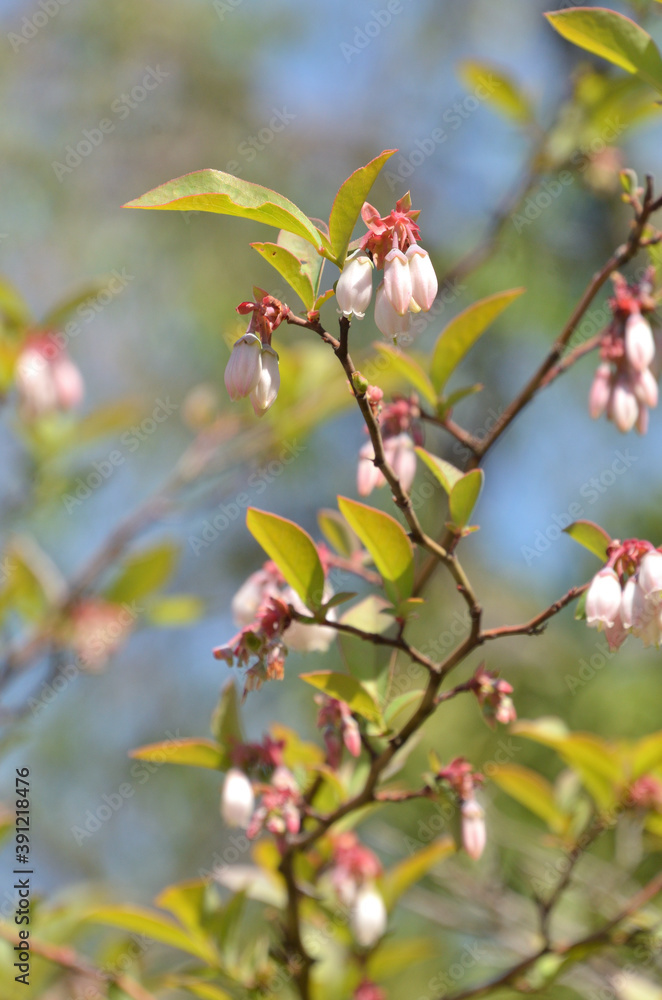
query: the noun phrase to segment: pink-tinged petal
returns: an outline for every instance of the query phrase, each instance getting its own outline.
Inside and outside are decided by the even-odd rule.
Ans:
[[[640,587],[646,600],[652,598],[656,601],[662,599],[662,553],[656,550],[645,553],[640,563],[638,578]]]
[[[384,264],[384,290],[387,298],[395,312],[402,317],[408,312],[412,296],[412,279],[408,260],[405,254],[398,249],[392,249],[386,256]]]
[[[633,381],[632,388],[639,403],[647,407],[654,408],[658,405],[659,392],[657,380],[650,369],[646,368],[642,372],[638,373],[636,377]]]
[[[483,853],[486,843],[486,827],[484,817],[484,810],[474,798],[463,801],[461,809],[462,819],[462,841],[465,852],[474,860],[478,860]]]
[[[240,338],[235,343],[225,370],[224,379],[227,391],[232,401],[248,396],[257,385],[260,378],[262,367],[261,359],[262,347],[259,337],[252,333],[247,333]]]
[[[618,576],[612,568],[604,568],[595,575],[588,589],[585,608],[587,624],[591,627],[596,627],[600,630],[604,627],[611,628],[620,617],[622,592]]]
[[[352,259],[345,265],[336,285],[336,297],[338,305],[338,311],[347,317],[352,316],[357,319],[363,319],[370,302],[372,294],[372,276],[374,265],[367,256],[362,255]]]
[[[609,364],[600,364],[597,369],[592,383],[589,395],[589,414],[594,419],[599,418],[605,411],[609,402],[611,391],[612,380],[611,375],[611,368]]]
[[[628,361],[635,370],[640,372],[649,367],[655,355],[655,345],[650,323],[638,311],[628,317],[625,326],[625,353]]]
[[[261,417],[266,413],[276,400],[280,386],[279,358],[276,351],[269,346],[263,346],[261,353],[261,369],[259,378],[256,385],[249,395],[256,416]]]
[[[383,281],[377,289],[374,315],[375,323],[382,334],[390,340],[397,341],[398,337],[408,334],[411,328],[411,313],[407,311],[404,315],[399,315],[392,306],[385,292]]]
[[[624,381],[620,380],[613,387],[608,406],[608,417],[622,433],[627,433],[634,427],[639,413],[639,405],[635,395]]]
[[[414,244],[407,249],[406,254],[409,264],[412,287],[412,298],[421,310],[427,312],[434,302],[438,291],[438,280],[428,253],[418,245]]]

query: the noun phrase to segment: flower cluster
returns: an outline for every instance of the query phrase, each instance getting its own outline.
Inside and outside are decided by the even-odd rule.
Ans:
[[[84,392],[84,383],[80,372],[54,337],[45,332],[30,334],[22,346],[15,366],[15,381],[19,396],[19,407],[25,419],[32,420],[61,411],[68,411],[81,403]]]
[[[355,833],[348,832],[336,836],[333,845],[333,859],[331,873],[331,881],[337,895],[342,904],[350,908],[350,925],[356,941],[361,947],[370,948],[383,936],[387,925],[387,913],[383,899],[374,882],[381,875],[382,867],[375,854],[359,842]]]
[[[264,681],[283,678],[285,658],[289,649],[299,652],[326,651],[335,637],[333,630],[326,626],[303,624],[292,619],[290,606],[300,613],[309,613],[297,593],[287,584],[273,561],[267,561],[262,568],[251,575],[235,594],[231,604],[234,621],[242,629],[227,644],[214,649],[214,656],[230,665],[247,665],[254,661],[245,675],[245,691],[259,689]],[[334,594],[328,585],[324,593],[324,600],[329,600]],[[333,620],[334,612],[332,608],[327,614],[327,618]]]
[[[594,577],[587,591],[585,609],[587,625],[604,631],[611,649],[616,649],[620,647],[629,634],[640,638],[645,646],[659,646],[662,638],[662,553],[649,542],[636,539],[631,539],[624,542],[615,541],[608,547],[608,562]]]
[[[340,764],[342,756],[342,743],[353,757],[359,757],[361,750],[361,738],[358,724],[346,702],[321,694],[314,697],[320,708],[317,720],[317,727],[322,730],[327,752],[327,763],[335,770]]]
[[[286,766],[280,765],[274,771],[270,784],[259,786],[262,793],[260,803],[255,811],[247,828],[247,838],[253,839],[264,829],[278,837],[286,833],[295,834],[299,832],[301,823],[301,810],[303,803],[300,791],[293,775]]]
[[[477,669],[470,683],[471,689],[476,696],[488,724],[494,728],[496,723],[507,724],[517,719],[515,708],[511,697],[513,690],[511,685],[496,674],[486,670],[482,663]]]
[[[651,369],[656,353],[655,340],[647,315],[656,307],[649,275],[640,284],[630,286],[620,274],[614,276],[614,296],[610,301],[614,319],[601,339],[601,362],[595,374],[589,396],[589,413],[595,419],[605,413],[621,432],[626,433],[634,427],[642,434],[647,430],[649,409],[658,406],[658,387],[656,378]]]
[[[245,829],[249,827],[255,811],[255,793],[251,776],[269,780],[278,768],[282,768],[283,752],[285,745],[284,740],[275,740],[267,734],[261,743],[235,743],[230,750],[230,757],[232,764],[226,775],[221,796],[221,814],[226,825]]]
[[[366,395],[378,417],[383,441],[386,461],[398,478],[404,490],[408,492],[413,482],[416,470],[416,456],[414,447],[423,443],[422,429],[416,419],[419,413],[417,397],[413,395],[408,398],[396,397],[392,403],[381,406],[382,391],[371,385]],[[357,487],[359,495],[368,496],[374,488],[384,486],[386,481],[381,471],[375,464],[375,454],[372,442],[368,441],[360,448],[357,476]]]
[[[383,218],[370,203],[364,203],[361,214],[369,232],[361,239],[361,250],[347,261],[336,285],[336,295],[339,313],[347,317],[363,318],[372,298],[372,270],[376,267],[384,270],[384,278],[377,288],[374,317],[376,325],[385,336],[394,340],[409,333],[413,314],[430,309],[437,295],[438,285],[436,275],[428,254],[417,242],[420,232],[416,220],[420,212],[411,210],[411,198],[408,194],[396,202],[396,208]]]
[[[459,757],[452,760],[448,766],[438,771],[437,778],[447,784],[457,797],[460,803],[461,814],[462,844],[465,851],[474,860],[478,860],[483,853],[486,843],[486,829],[483,809],[475,797],[475,788],[482,783],[484,777],[474,771],[471,764],[464,758]]]
[[[251,318],[245,334],[235,342],[225,372],[225,384],[232,401],[249,396],[256,416],[262,417],[274,403],[280,387],[279,358],[277,352],[271,346],[272,333],[289,314],[289,307],[260,289],[255,289],[257,301],[246,301],[237,306],[237,312],[243,315],[251,314]]]

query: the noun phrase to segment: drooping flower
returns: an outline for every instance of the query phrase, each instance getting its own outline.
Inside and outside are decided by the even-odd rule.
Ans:
[[[631,366],[638,372],[643,372],[649,367],[655,356],[655,345],[650,323],[637,311],[631,313],[626,321],[624,337],[625,343],[625,354]]]
[[[336,296],[339,312],[346,317],[352,317],[358,319],[363,319],[372,297],[372,275],[374,266],[370,258],[364,255],[359,255],[346,262],[336,285]]]
[[[462,841],[465,852],[474,860],[478,860],[483,853],[486,843],[486,829],[484,815],[484,811],[475,798],[471,798],[464,801],[461,806],[462,826]]]
[[[247,332],[235,342],[225,370],[224,379],[227,390],[231,400],[235,401],[250,395],[256,387],[260,379],[262,368],[260,339],[253,333]]]
[[[373,884],[367,883],[358,890],[351,912],[350,923],[355,938],[358,944],[365,948],[370,948],[376,944],[386,931],[388,920],[385,904],[381,895]]]
[[[394,247],[386,256],[384,266],[383,290],[386,298],[395,312],[402,318],[408,312],[412,297],[412,282],[408,257],[400,250]]]
[[[404,315],[399,314],[393,306],[386,293],[383,281],[378,287],[376,295],[374,317],[376,326],[384,336],[397,343],[398,338],[406,337],[410,334],[412,315],[408,310]]]
[[[280,387],[279,357],[276,351],[270,346],[263,346],[261,352],[261,368],[258,380],[250,394],[251,403],[256,416],[260,417],[264,415],[276,400]]]
[[[424,312],[428,312],[435,300],[438,290],[438,280],[428,253],[423,248],[416,244],[412,244],[407,250],[406,255],[408,260],[412,287],[412,298],[417,308]]]
[[[589,626],[600,629],[612,627],[619,617],[622,597],[621,587],[617,574],[613,569],[606,567],[599,571],[594,577],[588,590],[586,600],[586,619]]]
[[[47,333],[31,334],[23,345],[17,360],[15,370],[15,381],[19,396],[21,412],[26,419],[31,420],[61,411],[67,411],[79,405],[83,399],[84,385],[80,372],[54,337]]]
[[[221,814],[224,821],[230,827],[248,828],[254,811],[255,799],[252,785],[247,776],[237,768],[231,768],[227,773],[224,781],[221,800]]]

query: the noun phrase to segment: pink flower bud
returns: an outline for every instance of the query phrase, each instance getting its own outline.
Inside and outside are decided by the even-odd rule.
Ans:
[[[655,550],[646,553],[641,560],[638,575],[639,585],[646,599],[652,599],[658,602],[662,597],[662,553]]]
[[[609,402],[611,391],[611,368],[609,364],[600,364],[597,369],[592,383],[589,395],[589,414],[594,419],[599,418],[605,411]]]
[[[368,883],[359,889],[352,909],[350,921],[354,936],[358,944],[365,948],[372,947],[383,935],[387,926],[387,914],[383,899],[373,884]]]
[[[372,274],[374,266],[371,260],[366,256],[361,255],[347,262],[344,267],[336,285],[336,297],[339,311],[346,317],[353,316],[357,319],[363,319],[372,295]]]
[[[52,376],[56,393],[58,407],[63,410],[69,410],[79,405],[82,401],[84,394],[84,383],[80,372],[76,365],[67,357],[61,355],[54,362],[52,366]]]
[[[255,802],[252,786],[246,775],[237,768],[231,768],[227,773],[223,786],[221,805],[221,815],[227,826],[234,827],[248,828],[254,810]]]
[[[435,301],[438,289],[438,281],[428,253],[418,245],[411,245],[405,253],[409,263],[412,287],[412,297],[417,305],[422,311],[427,312]]]
[[[411,325],[411,313],[407,311],[404,315],[398,314],[391,304],[385,290],[384,282],[382,282],[377,289],[374,315],[375,323],[382,334],[386,337],[395,341],[398,337],[409,333]]]
[[[259,338],[254,333],[247,333],[235,342],[225,370],[224,378],[227,391],[232,401],[248,396],[256,387],[260,378],[262,368],[261,355],[262,346]]]
[[[400,481],[405,492],[409,490],[414,480],[416,469],[416,456],[412,438],[405,432],[387,439],[384,443],[384,450],[387,461]]]
[[[626,433],[634,427],[639,413],[639,408],[637,400],[634,394],[624,381],[620,380],[613,387],[608,406],[608,416],[622,433]]]
[[[484,811],[475,798],[464,800],[461,807],[462,821],[462,839],[464,850],[474,860],[478,860],[483,853],[486,843],[486,828],[484,818]]]
[[[255,414],[259,417],[263,416],[276,400],[280,386],[279,359],[277,352],[269,346],[263,345],[261,353],[261,371],[257,382],[250,394],[250,398]]]
[[[601,628],[606,627],[612,627],[620,615],[622,592],[618,576],[612,568],[603,568],[594,577],[588,589],[585,608],[587,624],[591,627]]]
[[[636,397],[640,404],[647,407],[653,408],[657,407],[659,394],[657,381],[649,368],[647,368],[637,374],[632,383],[632,387]]]
[[[355,719],[351,716],[345,719],[342,727],[343,739],[345,745],[350,754],[355,757],[359,756],[361,752],[361,740],[359,728]]]
[[[412,296],[412,279],[409,265],[409,261],[404,253],[398,249],[392,249],[386,256],[384,264],[384,288],[387,298],[395,312],[400,316],[404,316],[408,312]]]
[[[625,354],[631,366],[637,371],[641,372],[649,366],[655,355],[655,345],[650,323],[638,312],[634,312],[628,318],[625,325]]]

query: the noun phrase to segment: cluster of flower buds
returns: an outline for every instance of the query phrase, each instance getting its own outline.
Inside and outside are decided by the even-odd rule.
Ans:
[[[263,416],[276,400],[280,386],[279,359],[277,352],[271,346],[272,333],[289,314],[289,307],[260,289],[254,289],[258,301],[244,302],[237,306],[237,312],[251,317],[246,333],[235,342],[225,372],[225,385],[232,401],[249,396],[255,413],[259,417]]]
[[[471,764],[464,758],[458,756],[447,767],[439,770],[437,777],[448,785],[458,798],[461,811],[462,844],[465,851],[473,860],[478,860],[483,853],[486,843],[486,829],[483,809],[475,797],[475,788],[484,780],[482,775],[474,772]]]
[[[265,780],[269,780],[282,763],[285,744],[283,740],[275,740],[267,734],[261,743],[235,743],[230,750],[231,767],[227,772],[224,782],[221,797],[221,814],[226,825],[245,829],[249,827],[255,811],[255,791],[251,777]]]
[[[331,768],[336,769],[340,764],[342,756],[342,748],[343,744],[352,756],[357,757],[361,754],[361,738],[358,724],[349,706],[346,702],[321,694],[315,696],[315,701],[320,707],[317,720],[317,727],[322,730],[327,752],[327,762]]]
[[[634,427],[642,434],[647,430],[649,409],[656,407],[658,402],[658,384],[652,368],[656,352],[655,340],[647,315],[655,308],[656,302],[652,295],[651,274],[638,285],[630,285],[617,273],[614,277],[614,295],[610,302],[614,318],[601,340],[601,362],[594,377],[589,396],[589,413],[595,419],[605,413],[621,432],[626,433]]]
[[[382,436],[386,461],[396,475],[405,491],[409,490],[414,480],[416,469],[416,456],[414,447],[423,443],[422,429],[417,419],[419,412],[417,396],[413,395],[408,398],[396,397],[392,403],[382,406],[381,401],[383,394],[377,387],[369,386],[366,396],[378,418]],[[374,488],[384,486],[386,481],[381,471],[375,464],[375,454],[372,442],[368,441],[360,448],[357,476],[357,488],[360,496],[368,496]]]
[[[264,829],[278,837],[286,833],[295,834],[299,832],[301,823],[301,811],[303,803],[300,791],[293,774],[285,766],[281,765],[274,770],[270,784],[258,786],[261,792],[260,803],[254,813],[247,828],[247,837],[252,840]]]
[[[662,780],[651,773],[638,778],[633,782],[628,790],[626,804],[631,808],[662,813]]]
[[[659,646],[662,638],[662,552],[647,541],[631,539],[624,542],[615,541],[608,547],[608,562],[594,577],[587,591],[585,609],[587,625],[604,631],[611,649],[616,649],[620,647],[629,634],[640,638],[645,646]]]
[[[289,649],[299,652],[326,652],[334,639],[334,629],[320,625],[307,625],[293,620],[289,607],[303,614],[309,613],[297,593],[287,585],[279,570],[273,562],[267,561],[262,568],[248,578],[234,596],[231,607],[235,622],[242,629],[227,644],[214,649],[214,656],[230,665],[247,665],[254,659],[245,677],[245,691],[259,689],[265,680],[283,679],[285,658]],[[334,595],[328,584],[322,598],[327,601]],[[333,621],[335,614],[333,608],[327,612],[327,618]]]
[[[470,683],[471,689],[476,696],[485,718],[489,725],[494,728],[496,723],[507,724],[517,719],[516,712],[512,699],[513,688],[510,684],[485,668],[483,663],[477,669]]]
[[[22,347],[15,366],[15,382],[19,395],[20,410],[25,419],[32,420],[61,411],[68,411],[81,403],[84,392],[84,384],[80,371],[68,356],[55,335],[44,332],[28,335]]]
[[[347,317],[363,318],[372,297],[372,272],[375,267],[384,271],[384,277],[377,290],[375,302],[375,323],[384,336],[394,340],[410,333],[412,315],[421,311],[427,312],[434,302],[438,289],[437,278],[428,254],[417,242],[421,232],[416,222],[420,212],[411,210],[411,200],[408,193],[397,201],[395,209],[382,218],[374,207],[366,202],[361,213],[368,231],[361,241],[360,251],[346,262],[336,286],[336,295],[339,313]]]
[[[382,871],[381,864],[375,854],[359,842],[355,833],[348,832],[339,835],[334,839],[331,875],[332,884],[341,903],[350,909],[350,925],[356,941],[361,947],[368,948],[373,947],[383,935],[387,926],[387,913],[383,899],[375,883]]]

